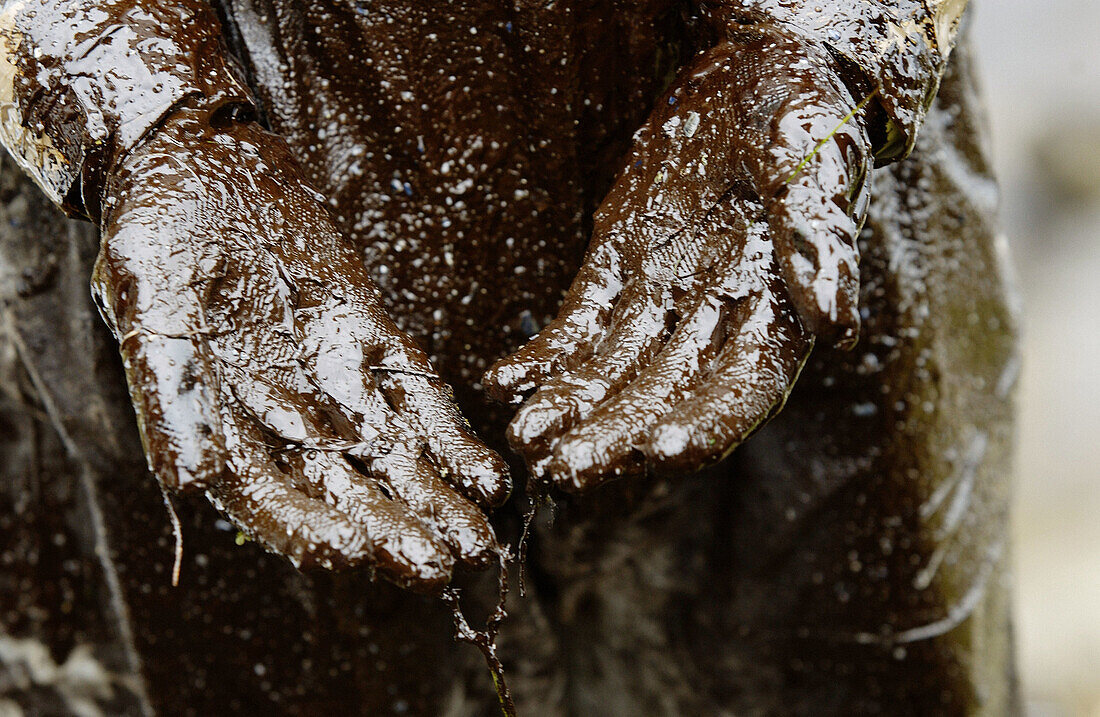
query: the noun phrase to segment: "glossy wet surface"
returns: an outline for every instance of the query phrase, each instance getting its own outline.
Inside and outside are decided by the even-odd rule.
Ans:
[[[151,463],[168,487],[201,487],[249,534],[298,563],[374,565],[395,582],[437,589],[455,561],[482,562],[493,539],[475,505],[504,498],[503,466],[459,419],[430,358],[486,440],[502,449],[508,409],[485,402],[481,373],[549,323],[532,346],[493,370],[486,386],[505,400],[527,399],[508,436],[542,479],[586,495],[561,499],[558,523],[535,522],[528,599],[511,601],[500,647],[520,704],[543,714],[713,713],[717,708],[870,713],[904,703],[919,711],[1009,710],[1013,699],[1003,574],[1004,477],[1013,373],[1012,334],[989,217],[995,195],[977,139],[966,55],[947,83],[913,160],[868,177],[872,148],[885,156],[910,140],[943,64],[933,15],[906,27],[843,1],[828,5],[832,19],[852,20],[835,39],[803,4],[759,2],[759,12],[793,13],[801,39],[753,14],[716,10],[697,17],[672,2],[639,3],[628,16],[610,5],[421,6],[243,2],[226,2],[227,33],[279,143],[250,122],[250,109],[194,100],[121,161],[103,186],[104,246],[95,276],[97,299],[120,342]],[[193,707],[249,698],[311,715],[358,694],[365,712],[471,712],[495,701],[471,655],[454,652],[443,606],[368,580],[368,573],[303,575],[246,545],[237,551],[209,506],[188,503],[183,517],[196,559],[179,594],[153,587],[165,564],[148,538],[159,497],[147,482],[129,495],[106,490],[108,563],[125,566],[116,591],[142,627],[128,643],[143,656],[152,701]],[[707,476],[683,475],[725,455],[783,403],[817,333],[821,338],[782,414]],[[519,535],[514,503],[496,521],[507,539]],[[668,476],[641,476],[645,459]],[[165,20],[188,37],[204,29]]]

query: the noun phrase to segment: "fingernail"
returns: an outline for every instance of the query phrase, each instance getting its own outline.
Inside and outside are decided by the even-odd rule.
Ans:
[[[483,384],[491,397],[499,401],[515,404],[521,401],[523,396],[537,388],[537,384],[528,378],[529,369],[521,364],[504,363],[492,367],[483,375]]]
[[[553,482],[561,489],[568,492],[579,492],[603,480],[605,471],[597,446],[591,440],[573,439],[560,442],[555,449],[547,468]]]
[[[545,444],[565,430],[577,410],[576,406],[564,399],[538,401],[521,409],[511,423],[513,428],[508,433],[521,445]]]
[[[657,462],[667,462],[684,454],[689,450],[691,439],[690,431],[678,424],[658,424],[652,431],[646,449],[646,453]]]
[[[485,449],[490,455],[468,461],[459,470],[458,479],[472,491],[477,502],[492,507],[497,507],[507,500],[511,492],[511,482],[509,469],[504,460],[494,452]]]

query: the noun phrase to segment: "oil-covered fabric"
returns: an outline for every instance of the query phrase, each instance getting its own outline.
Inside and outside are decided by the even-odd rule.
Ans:
[[[906,158],[871,170],[878,108],[861,104],[864,79],[801,22],[819,6],[842,19],[850,4],[819,2],[789,15],[758,13],[731,34],[716,33],[702,6],[677,3],[319,3],[227,0],[221,8],[226,40],[245,72],[261,116],[299,169],[256,174],[261,194],[244,188],[254,164],[233,164],[231,148],[262,144],[254,124],[197,135],[219,147],[217,180],[180,187],[227,189],[235,223],[265,210],[275,175],[316,189],[332,223],[355,247],[384,307],[454,387],[458,405],[487,442],[504,450],[506,431],[531,470],[513,461],[513,474],[561,488],[530,528],[525,597],[512,593],[499,647],[520,714],[1003,714],[1017,711],[1009,621],[1006,531],[1012,397],[1018,363],[982,124],[965,43],[920,77],[933,99]],[[93,550],[116,575],[99,583],[123,632],[114,639],[134,656],[111,669],[140,675],[138,696],[163,713],[492,714],[497,700],[476,652],[455,643],[444,606],[357,572],[303,574],[257,545],[203,500],[179,501],[185,541],[180,588],[170,588],[172,541],[155,484],[144,473],[119,365],[97,386],[65,383],[65,349],[16,287],[3,295],[23,344],[43,348],[19,356],[45,406],[96,405],[89,397],[109,392],[103,435],[83,433],[68,448],[111,444],[131,462],[95,474],[105,530]],[[163,210],[134,178],[211,164],[189,160],[185,116],[170,118],[154,153],[116,180],[138,205]],[[309,296],[234,304],[222,281],[210,306],[258,324],[314,306]],[[247,332],[211,338],[217,351],[244,353],[246,369],[277,360],[293,331],[266,342]],[[515,543],[523,528],[519,500],[493,516],[500,539]],[[85,320],[95,313],[46,279],[37,291]],[[260,456],[281,456],[287,438],[263,429],[250,445]],[[493,577],[455,573],[474,600],[492,595]],[[250,426],[292,428],[294,413],[252,413]],[[263,369],[246,372],[244,407],[260,403]],[[255,272],[257,287],[303,285],[277,270]],[[231,263],[261,254],[238,232]],[[524,406],[518,415],[486,400],[486,390]],[[284,235],[252,222],[257,246]],[[105,278],[103,293],[119,300],[127,283]],[[203,242],[223,244],[207,222]]]
[[[204,2],[189,0],[169,3],[99,2],[62,2],[54,0],[8,0],[0,13],[0,98],[5,108],[0,126],[0,142],[52,200],[69,212],[97,218],[104,175],[178,104],[189,99],[212,111],[227,103],[249,104],[248,93],[230,71],[213,10]]]
[[[713,21],[717,21],[726,32],[762,21],[780,23],[828,48],[845,61],[852,76],[853,90],[863,97],[874,95],[885,110],[887,122],[880,135],[877,158],[884,162],[903,157],[911,151],[926,113],[935,95],[955,42],[958,28],[969,0],[849,0],[825,4],[811,0],[720,0],[704,4]]]

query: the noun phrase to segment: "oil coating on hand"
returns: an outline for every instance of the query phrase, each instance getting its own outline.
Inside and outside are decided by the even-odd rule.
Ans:
[[[282,141],[223,110],[248,99],[228,71],[210,10],[199,4],[170,9],[119,2],[100,5],[43,2],[40,7],[12,3],[5,14],[11,88],[23,123],[43,130],[21,134],[15,148],[57,146],[75,187],[53,187],[42,174],[35,176],[57,196],[78,195],[102,220],[103,246],[93,279],[93,292],[120,345],[149,465],[164,487],[174,490],[206,489],[212,501],[244,531],[302,568],[368,566],[401,585],[436,591],[449,580],[453,563],[484,566],[498,549],[491,527],[474,502],[498,506],[509,493],[506,464],[475,437],[425,356],[386,316],[366,271],[299,174]],[[168,41],[157,52],[144,46],[163,35]],[[65,27],[82,27],[83,35],[70,35]],[[82,75],[100,82],[73,82]]]
[[[750,30],[737,42],[723,42],[697,58],[637,134],[620,176],[595,215],[592,245],[559,317],[519,352],[493,366],[485,381],[495,397],[517,402],[534,390],[509,428],[509,439],[538,476],[549,476],[566,490],[581,490],[613,477],[644,472],[647,464],[664,473],[690,473],[725,456],[782,404],[818,334],[850,343],[859,332],[857,236],[866,211],[871,152],[861,120],[852,118],[856,104],[833,70],[830,57],[776,30]]]
[[[33,174],[35,150],[63,147],[70,207],[104,214],[95,292],[122,351],[150,462],[166,486],[204,488],[230,519],[301,564],[374,565],[394,582],[430,591],[446,580],[451,562],[482,563],[495,538],[475,506],[504,497],[503,467],[470,433],[449,402],[440,373],[485,441],[502,448],[508,409],[484,402],[484,389],[521,407],[509,434],[538,477],[567,489],[556,525],[532,524],[527,600],[510,600],[500,648],[522,714],[1007,714],[1014,704],[1004,547],[1013,337],[990,216],[995,192],[983,152],[966,55],[947,64],[963,2],[830,0],[454,3],[228,0],[218,3],[223,27],[198,5],[125,1],[106,17],[89,3],[39,3],[72,16],[10,34],[12,79],[27,78],[35,44],[132,32],[131,18],[180,74],[180,92],[131,143],[86,144],[89,125],[118,135],[111,112],[95,125],[96,91],[52,105],[49,92],[17,95],[9,148]],[[496,706],[481,665],[450,644],[449,614],[354,571],[301,573],[223,535],[229,524],[202,502],[182,505],[189,543],[181,590],[167,591],[158,496],[142,471],[99,470],[99,504],[109,511],[101,557],[119,623],[133,627],[131,669],[158,710],[392,714],[486,714]],[[93,405],[59,367],[57,339],[30,308],[38,298],[85,311],[45,280],[39,290],[12,294],[20,359],[47,407]],[[92,444],[133,443],[123,412],[61,411],[60,430]],[[65,122],[28,121],[27,107],[79,107]],[[149,43],[90,44],[135,63]],[[42,88],[68,87],[65,63],[45,63]],[[519,537],[518,510],[496,516],[499,529]],[[687,475],[727,454],[754,429],[756,436],[700,477]],[[75,260],[54,273],[85,281]],[[11,221],[0,247],[27,233]],[[103,438],[71,424],[111,425]],[[207,64],[179,58],[202,46]],[[213,68],[200,83],[188,67]]]
[[[158,478],[169,488],[205,488],[213,501],[245,531],[300,566],[346,567],[367,565],[400,584],[432,590],[447,582],[454,560],[483,566],[498,549],[490,526],[476,504],[497,505],[508,495],[505,464],[473,435],[423,353],[386,317],[364,269],[299,176],[281,141],[252,124],[230,124],[213,131],[201,116],[182,112],[127,158],[106,187],[103,245],[93,278],[93,291],[120,345],[149,460]],[[189,158],[184,168],[175,159],[186,152]]]
[[[219,36],[209,30],[215,19],[209,6],[197,0],[162,3],[107,2],[48,0],[8,0],[0,13],[0,97],[6,108],[0,124],[0,140],[24,170],[28,172],[51,199],[70,213],[97,218],[103,180],[122,156],[131,150],[182,100],[199,102],[210,110],[249,103],[248,90],[232,76]],[[186,26],[199,27],[199,32],[180,32]]]
[[[876,157],[884,163],[910,154],[928,109],[934,98],[955,42],[960,20],[969,0],[835,0],[825,3],[807,0],[720,0],[701,4],[702,15],[721,32],[759,23],[778,23],[815,42],[832,53],[845,68],[846,79],[865,95],[877,89],[878,101],[885,116],[876,133]]]

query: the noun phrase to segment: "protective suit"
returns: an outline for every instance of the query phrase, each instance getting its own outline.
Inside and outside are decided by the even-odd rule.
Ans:
[[[450,612],[431,596],[453,580],[475,599],[495,586],[481,569],[522,532],[519,493],[555,504],[556,519],[531,524],[524,598],[512,593],[498,646],[520,714],[1006,714],[1015,710],[1005,528],[1016,354],[990,175],[966,42],[957,42],[966,2],[781,1],[582,3],[197,2],[22,2],[0,13],[0,138],[8,149],[1,235],[6,438],[3,515],[5,575],[0,659],[11,686],[3,697],[31,710],[194,713],[490,714],[497,701],[476,651],[453,644]],[[162,503],[175,493],[184,542],[180,587],[172,587],[173,536]],[[64,219],[46,200],[99,226]],[[505,466],[505,438],[524,462]]]

